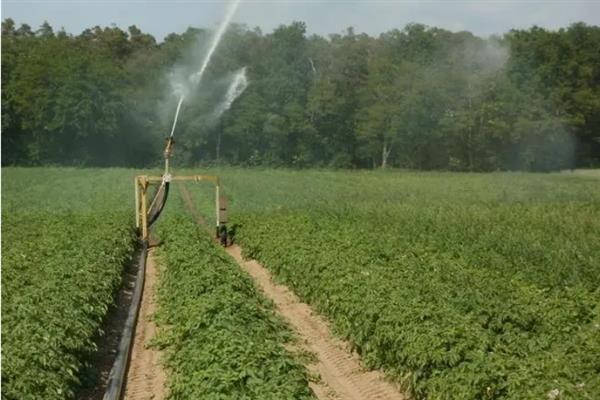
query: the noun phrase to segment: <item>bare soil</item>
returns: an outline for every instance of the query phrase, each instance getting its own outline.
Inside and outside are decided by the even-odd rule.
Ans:
[[[146,274],[141,304],[137,321],[133,345],[125,384],[124,395],[124,400],[160,400],[166,397],[166,376],[161,364],[161,353],[156,348],[148,346],[157,333],[157,328],[153,318],[157,308],[155,293],[158,277],[157,269],[152,248],[148,252],[146,267]]]
[[[296,346],[301,348],[293,350],[308,352],[315,355],[314,360],[306,365],[310,373],[320,378],[309,384],[318,399],[363,400],[399,400],[408,399],[407,395],[403,394],[396,385],[387,381],[381,371],[368,371],[361,367],[359,355],[349,351],[349,345],[343,341],[334,337],[326,319],[314,313],[310,306],[300,301],[296,295],[286,286],[274,282],[269,271],[255,260],[243,260],[242,249],[236,244],[226,247],[226,252],[251,276],[264,294],[274,302],[277,310],[298,335],[299,340]],[[179,189],[186,204],[198,223],[208,228],[194,203],[188,190],[182,185],[178,185]]]

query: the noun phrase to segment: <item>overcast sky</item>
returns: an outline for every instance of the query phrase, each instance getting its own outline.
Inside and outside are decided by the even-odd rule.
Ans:
[[[533,25],[554,29],[579,21],[600,26],[600,0],[586,1],[522,1],[505,0],[501,1],[446,1],[356,0],[352,1],[280,0],[243,0],[234,18],[234,22],[244,23],[251,27],[259,26],[263,31],[269,32],[278,25],[300,20],[306,22],[309,33],[327,34],[339,33],[351,25],[357,31],[375,35],[393,28],[403,28],[407,23],[418,22],[451,30],[468,30],[483,36],[503,33],[512,28],[527,28]],[[17,24],[26,23],[36,29],[45,19],[56,29],[63,27],[70,33],[79,34],[83,29],[97,25],[106,26],[114,23],[124,29],[134,24],[144,31],[152,34],[160,41],[170,32],[183,33],[189,26],[202,27],[214,27],[223,15],[227,2],[212,0],[115,0],[77,1],[35,0],[2,0],[2,19],[11,17]]]

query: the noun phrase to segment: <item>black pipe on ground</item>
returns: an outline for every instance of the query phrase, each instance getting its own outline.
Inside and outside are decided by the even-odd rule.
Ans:
[[[167,201],[169,193],[170,182],[164,182],[161,187],[158,191],[152,204],[158,204],[157,208],[155,207],[150,210],[148,218],[148,227],[151,227],[156,221],[162,212]],[[161,196],[161,188],[162,190],[162,198],[159,199],[158,197]]]
[[[136,278],[135,287],[127,318],[123,330],[116,357],[108,379],[106,391],[102,400],[118,400],[121,398],[125,377],[130,356],[133,339],[144,287],[146,263],[148,247],[147,241],[142,241],[139,259],[139,266]]]

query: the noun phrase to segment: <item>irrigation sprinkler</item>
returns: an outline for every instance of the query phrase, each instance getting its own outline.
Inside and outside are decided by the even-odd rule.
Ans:
[[[214,184],[215,190],[216,222],[216,237],[223,245],[227,245],[227,202],[220,194],[220,182],[218,176],[206,175],[171,175],[170,160],[175,145],[174,134],[180,110],[185,97],[186,90],[178,94],[179,98],[170,134],[166,139],[164,154],[164,171],[162,176],[146,175],[139,175],[135,177],[135,210],[136,226],[141,242],[140,265],[136,279],[134,296],[130,306],[125,328],[121,337],[115,360],[109,376],[103,400],[120,400],[122,392],[132,345],[133,337],[143,290],[146,260],[149,246],[150,229],[162,213],[168,198],[171,182],[210,182]],[[225,18],[220,25],[202,64],[200,70],[189,77],[187,84],[194,88],[198,86],[216,48],[239,4],[240,0],[233,0],[229,7]],[[218,110],[218,116],[229,108],[231,104],[243,91],[247,85],[244,68],[236,73],[234,81],[227,93],[225,102]]]
[[[226,202],[220,195],[218,176],[201,175],[171,176],[169,163],[175,142],[173,138],[178,118],[186,91],[178,93],[179,98],[171,131],[167,138],[164,152],[165,168],[162,176],[139,175],[135,177],[135,192],[136,226],[142,240],[147,244],[149,237],[149,230],[159,217],[166,203],[168,196],[171,181],[189,181],[200,182],[205,181],[212,182],[215,186],[216,220],[216,236],[225,246],[227,242],[227,233]],[[227,9],[225,17],[219,26],[211,42],[209,49],[199,70],[190,76],[186,85],[194,88],[199,85],[211,59],[241,0],[233,0]],[[248,84],[245,74],[245,68],[242,68],[235,76],[226,96],[226,100],[217,111],[219,116],[230,107],[232,102],[242,93]],[[156,189],[152,196],[149,192],[152,188]]]

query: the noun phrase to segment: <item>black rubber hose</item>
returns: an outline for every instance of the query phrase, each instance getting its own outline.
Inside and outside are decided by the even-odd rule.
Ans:
[[[158,219],[164,208],[168,197],[170,185],[170,182],[165,182],[163,183],[164,187],[164,194],[162,199],[159,204],[159,208],[153,213],[149,216],[148,221],[148,227],[152,226],[157,219]],[[159,194],[159,192],[157,192],[157,197]]]
[[[148,245],[147,241],[143,241],[141,245],[141,252],[139,258],[139,264],[132,301],[130,305],[128,315],[123,330],[116,357],[108,379],[106,391],[102,400],[119,400],[121,396],[130,355],[138,315],[144,286],[146,264]]]

